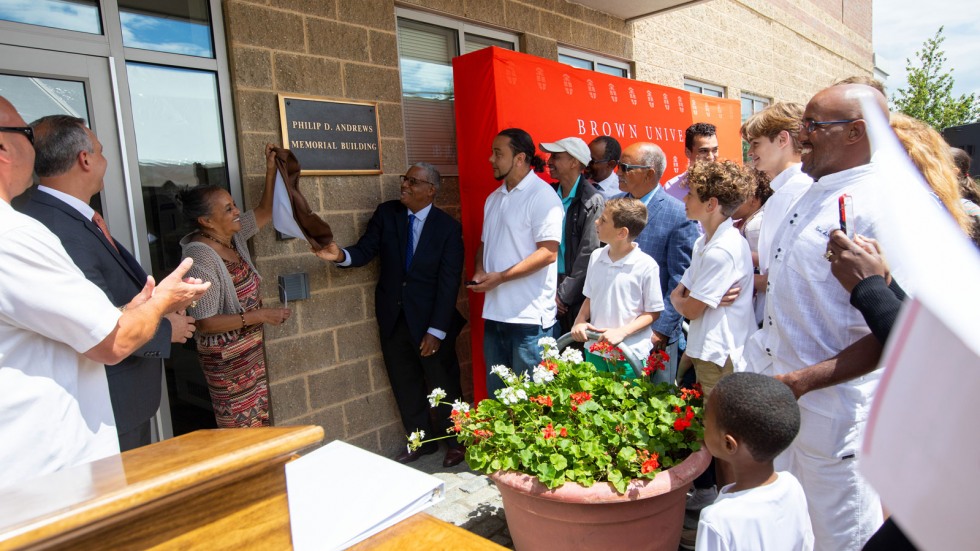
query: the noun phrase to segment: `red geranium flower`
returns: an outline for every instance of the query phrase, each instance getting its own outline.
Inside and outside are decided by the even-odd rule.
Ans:
[[[646,474],[652,472],[660,467],[658,459],[659,457],[657,453],[652,453],[654,454],[650,454],[649,458],[644,461],[641,466],[641,473]]]
[[[666,370],[667,364],[670,358],[666,351],[662,350],[652,350],[647,359],[646,365],[643,370],[644,375],[649,375],[658,370]]]
[[[618,362],[626,359],[618,348],[607,341],[601,340],[595,342],[589,347],[589,351],[606,359]]]
[[[551,423],[549,423],[542,431],[543,437],[546,439],[555,438],[556,434]]]
[[[538,396],[529,398],[529,401],[545,406],[549,407],[553,407],[553,402],[551,397],[546,395],[542,395]]]

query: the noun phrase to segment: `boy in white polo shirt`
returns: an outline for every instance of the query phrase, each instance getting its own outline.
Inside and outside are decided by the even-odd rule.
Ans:
[[[623,197],[609,200],[595,225],[599,240],[609,244],[592,252],[583,289],[585,300],[572,328],[572,337],[581,342],[587,341],[586,330],[602,333],[600,340],[613,345],[624,343],[639,360],[646,359],[652,347],[650,337],[652,333],[651,325],[665,308],[660,288],[659,267],[652,257],[643,252],[633,241],[645,228],[647,221],[647,209],[641,200]],[[632,378],[634,374],[624,365],[587,352],[585,357],[601,371],[617,370]]]
[[[733,285],[751,290],[753,281],[753,267],[750,249],[747,242],[733,225],[731,215],[747,197],[754,180],[749,170],[730,161],[718,162],[698,162],[687,173],[685,204],[688,219],[700,221],[705,233],[695,242],[691,264],[670,296],[674,308],[690,321],[686,354],[692,361],[706,397],[720,378],[736,369],[740,371],[744,368],[742,352],[749,335],[756,328],[751,292],[740,293],[731,306],[718,307],[720,300]]]

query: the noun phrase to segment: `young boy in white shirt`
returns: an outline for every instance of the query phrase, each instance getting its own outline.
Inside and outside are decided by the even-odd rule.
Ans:
[[[749,335],[757,328],[754,317],[751,292],[741,292],[731,306],[718,307],[721,300],[732,285],[751,290],[753,282],[753,265],[749,245],[734,226],[731,216],[746,198],[754,183],[754,178],[748,169],[730,161],[718,162],[697,162],[687,173],[685,204],[688,219],[700,221],[705,233],[695,242],[691,264],[670,297],[675,309],[690,321],[686,355],[693,365],[706,397],[720,378],[744,367],[742,352]]]
[[[602,333],[599,342],[614,346],[624,343],[640,362],[646,360],[651,348],[652,324],[664,309],[657,263],[633,242],[647,224],[647,209],[641,200],[623,197],[609,200],[596,223],[599,240],[607,245],[592,252],[583,289],[585,300],[572,328],[573,339],[582,342],[587,341],[586,330]],[[624,361],[612,361],[587,351],[586,358],[601,371],[619,371],[632,379],[635,375]]]
[[[814,541],[805,495],[799,481],[788,472],[775,472],[772,459],[787,448],[796,436],[800,426],[800,412],[794,395],[786,385],[768,376],[747,372],[729,375],[718,382],[706,404],[704,431],[705,445],[714,458],[731,466],[735,482],[723,487],[715,503],[702,510],[697,530],[695,550],[700,551],[776,550],[785,551],[809,551],[813,549]]]

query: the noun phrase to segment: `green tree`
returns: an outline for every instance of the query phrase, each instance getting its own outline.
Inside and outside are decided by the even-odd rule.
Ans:
[[[901,112],[926,122],[940,132],[946,128],[974,122],[980,119],[980,103],[974,94],[965,94],[956,99],[952,94],[954,84],[953,69],[945,70],[946,56],[941,46],[945,39],[942,26],[933,37],[926,40],[922,48],[916,52],[918,65],[913,65],[912,59],[907,59],[907,88],[900,88],[892,98],[893,105]]]

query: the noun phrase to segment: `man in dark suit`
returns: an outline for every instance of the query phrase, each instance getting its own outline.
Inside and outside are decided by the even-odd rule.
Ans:
[[[427,396],[430,389],[441,388],[446,392],[446,402],[461,400],[458,360],[454,341],[465,321],[455,306],[463,268],[462,225],[432,203],[440,185],[440,174],[428,163],[415,163],[401,179],[400,199],[386,202],[377,207],[364,234],[355,245],[342,250],[334,243],[316,253],[323,259],[335,262],[342,267],[363,266],[379,255],[381,263],[375,298],[376,314],[385,364],[406,433],[422,429],[429,436],[442,436],[452,424],[448,418],[452,407],[445,405],[436,408],[437,426],[432,431]],[[413,451],[404,451],[394,459],[406,464],[438,450],[438,446],[431,442]],[[464,457],[464,448],[451,439],[443,464],[447,467],[460,463]]]
[[[22,212],[38,220],[58,236],[69,255],[87,278],[104,291],[112,303],[118,307],[126,305],[142,290],[148,276],[133,256],[110,235],[102,217],[88,205],[91,199],[102,190],[107,161],[102,153],[102,145],[94,134],[85,127],[82,119],[55,114],[32,122],[35,138],[35,170],[42,185],[21,197],[15,206]],[[161,359],[169,357],[171,342],[183,343],[193,334],[194,320],[180,312],[165,315],[151,341],[117,364],[106,366],[111,401],[121,450],[125,451],[151,443],[150,420],[159,407],[161,395]]]
[[[619,165],[620,188],[626,191],[628,195],[644,202],[648,210],[648,224],[635,241],[641,249],[656,261],[660,269],[661,288],[664,297],[668,297],[680,282],[681,278],[691,263],[693,245],[699,235],[696,224],[687,218],[684,205],[661,189],[659,182],[665,170],[666,159],[662,150],[656,144],[639,142],[631,145],[623,151]],[[671,359],[667,370],[655,372],[654,382],[673,382],[676,375],[680,349],[684,348],[682,329],[683,318],[666,299],[665,309],[652,326],[653,332],[652,339],[655,349],[667,349]]]

